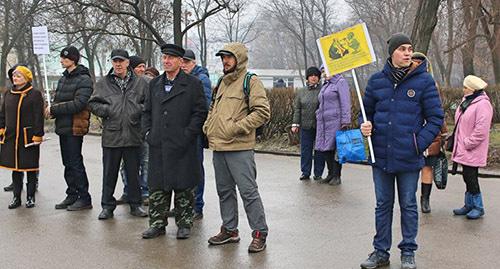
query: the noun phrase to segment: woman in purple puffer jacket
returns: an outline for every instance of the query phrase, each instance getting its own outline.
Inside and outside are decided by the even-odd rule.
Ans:
[[[348,84],[342,75],[337,74],[331,77],[326,77],[323,85],[318,97],[319,101],[319,107],[316,113],[317,128],[315,149],[323,154],[328,167],[328,176],[324,179],[319,183],[328,183],[331,185],[337,185],[341,184],[341,164],[335,159],[336,147],[336,131],[349,128],[351,121],[351,98]]]

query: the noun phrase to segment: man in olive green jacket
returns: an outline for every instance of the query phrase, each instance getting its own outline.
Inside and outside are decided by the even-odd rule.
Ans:
[[[268,230],[263,206],[256,182],[256,168],[254,158],[255,135],[256,129],[269,120],[270,116],[269,103],[262,83],[255,75],[250,79],[248,101],[243,89],[244,81],[247,73],[248,51],[242,43],[229,43],[215,55],[221,57],[224,68],[224,76],[214,95],[210,110],[206,121],[202,129],[208,138],[209,146],[213,151],[213,161],[215,173],[217,190],[219,197],[222,225],[220,233],[212,237],[208,240],[210,244],[215,245],[239,242],[238,226],[238,209],[236,191],[237,185],[243,201],[249,224],[253,231],[252,235],[253,239],[249,247],[249,252],[259,252],[265,249]]]

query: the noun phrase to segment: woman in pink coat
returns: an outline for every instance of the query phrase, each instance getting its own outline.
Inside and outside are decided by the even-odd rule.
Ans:
[[[465,205],[461,208],[453,210],[455,215],[466,215],[468,219],[477,219],[484,215],[484,210],[481,192],[478,180],[478,168],[486,166],[487,157],[489,142],[489,133],[492,121],[493,111],[490,99],[484,91],[487,85],[481,78],[470,75],[464,79],[463,87],[464,97],[455,114],[455,131],[452,158],[453,162],[460,164],[463,168],[463,178],[466,185],[465,199]]]

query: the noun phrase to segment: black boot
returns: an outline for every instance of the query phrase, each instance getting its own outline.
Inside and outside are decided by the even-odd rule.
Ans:
[[[27,197],[26,206],[25,204],[26,208],[31,208],[35,207],[35,197],[33,196],[29,196]]]
[[[12,182],[11,184],[5,187],[4,186],[4,190],[5,192],[9,192],[14,190],[14,185]]]
[[[421,209],[422,213],[429,213],[431,212],[430,201],[430,195],[432,187],[432,184],[428,184],[422,183],[421,186]]]
[[[21,200],[19,196],[14,196],[11,202],[8,206],[8,209],[14,209],[20,206],[21,206]]]
[[[27,197],[26,208],[31,208],[35,207],[35,195],[37,179],[36,178],[36,174],[33,172],[28,172],[28,181],[26,185],[27,187]]]

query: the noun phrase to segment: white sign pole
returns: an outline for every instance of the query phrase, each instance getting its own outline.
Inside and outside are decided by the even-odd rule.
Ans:
[[[355,69],[351,69],[352,74],[355,85],[356,90],[361,111],[363,119],[363,122],[367,122],[367,119],[361,94],[360,88],[359,87],[357,78],[356,74]],[[371,159],[372,163],[375,163],[375,157],[372,143],[371,136],[368,136],[367,138],[368,142]]]
[[[45,86],[47,102],[49,107],[51,106],[51,99],[49,87],[47,73],[47,69],[45,55],[44,53],[42,56],[44,68]]]
[[[45,82],[46,98],[49,107],[51,105],[50,100],[50,93],[47,74],[47,69],[46,64],[45,55],[50,53],[49,47],[49,43],[48,30],[46,26],[41,26],[37,27],[32,27],[32,32],[33,46],[34,54],[41,55],[43,60],[44,70]]]

